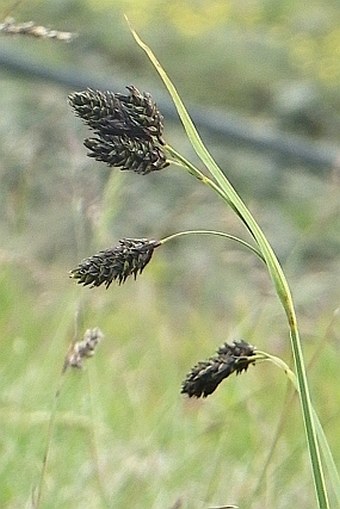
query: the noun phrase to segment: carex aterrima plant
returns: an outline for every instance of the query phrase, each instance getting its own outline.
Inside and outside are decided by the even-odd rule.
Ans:
[[[141,175],[164,169],[171,163],[180,167],[218,194],[243,222],[251,238],[251,243],[225,232],[204,230],[179,232],[159,240],[127,238],[120,240],[119,244],[101,251],[81,261],[77,267],[70,271],[70,276],[83,286],[97,287],[103,284],[108,289],[113,281],[123,284],[129,276],[137,277],[151,260],[155,249],[178,237],[193,234],[217,235],[235,241],[252,252],[264,263],[286,316],[295,366],[295,373],[281,360],[258,350],[243,340],[221,346],[216,355],[195,365],[182,383],[182,392],[191,397],[205,397],[213,393],[221,382],[233,373],[239,374],[261,361],[269,360],[282,368],[292,381],[299,395],[317,500],[319,509],[329,509],[328,495],[320,452],[321,447],[337,499],[340,503],[339,477],[328,445],[318,418],[312,406],[293,299],[283,270],[269,242],[249,210],[211,156],[201,139],[173,84],[149,47],[143,43],[137,34],[131,29],[134,38],[146,53],[158,72],[173,100],[189,140],[206,168],[203,173],[163,139],[163,117],[151,96],[131,85],[127,87],[128,93],[124,94],[110,91],[87,90],[70,94],[69,102],[75,113],[95,135],[83,141],[89,157],[124,171],[129,170]]]

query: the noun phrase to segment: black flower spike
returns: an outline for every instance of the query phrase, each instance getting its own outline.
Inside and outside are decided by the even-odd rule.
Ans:
[[[104,92],[88,88],[87,90],[80,92],[75,92],[69,95],[69,103],[74,110],[76,115],[82,119],[90,128],[97,129],[100,121],[109,116],[114,116],[116,111],[119,111],[119,102],[113,92],[109,91],[104,91]]]
[[[76,92],[69,95],[69,102],[75,111],[76,115],[80,117],[84,122],[100,136],[106,135],[115,136],[127,134],[131,137],[136,137],[148,139],[154,137],[159,143],[164,144],[162,137],[163,129],[163,118],[150,94],[146,93],[142,93],[135,87],[131,85],[127,88],[131,94],[127,95],[107,91],[105,92],[90,89],[80,92]]]
[[[156,137],[161,144],[164,144],[162,137],[164,127],[163,122],[164,118],[160,112],[156,104],[153,100],[151,95],[145,92],[141,93],[135,86],[131,85],[127,87],[130,93],[127,97],[121,94],[116,94],[116,96],[121,101],[124,110],[128,115],[131,125],[133,125],[137,128],[141,128],[147,134],[151,136]]]
[[[70,272],[70,277],[78,280],[78,284],[88,285],[92,288],[104,284],[108,288],[114,280],[121,284],[125,282],[128,277],[132,275],[136,279],[137,275],[142,272],[151,259],[155,248],[162,244],[156,240],[126,238],[119,241],[119,245],[102,251],[82,261],[78,266]]]
[[[190,397],[206,397],[214,392],[220,383],[233,373],[239,374],[246,370],[250,364],[256,364],[252,358],[255,354],[255,348],[242,340],[240,341],[234,341],[232,345],[226,343],[217,350],[217,354],[205,361],[201,361],[193,367],[183,383],[181,393],[186,393]]]
[[[108,137],[92,138],[85,139],[84,144],[90,151],[87,155],[94,158],[98,161],[104,162],[111,167],[117,167],[123,170],[130,170],[136,173],[144,175],[154,171],[160,170],[169,165],[165,155],[161,147],[154,144],[153,140],[148,140],[135,138],[131,138],[126,135]]]

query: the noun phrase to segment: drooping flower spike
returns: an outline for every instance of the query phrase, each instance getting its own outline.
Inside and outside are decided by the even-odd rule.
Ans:
[[[155,248],[161,245],[161,241],[144,239],[132,239],[126,238],[119,241],[119,245],[113,247],[99,252],[91,257],[85,259],[74,269],[70,271],[70,277],[78,280],[78,283],[85,286],[90,285],[91,288],[104,284],[107,289],[114,280],[120,285],[125,282],[128,277],[133,276],[135,280],[137,275],[142,272],[151,259]]]
[[[220,383],[234,373],[239,374],[247,370],[250,364],[255,364],[255,359],[251,359],[255,354],[255,347],[242,340],[238,341],[234,341],[232,345],[225,343],[217,350],[217,355],[211,357],[207,360],[198,362],[191,370],[186,377],[183,383],[181,392],[186,394],[190,397],[206,397],[214,392]]]

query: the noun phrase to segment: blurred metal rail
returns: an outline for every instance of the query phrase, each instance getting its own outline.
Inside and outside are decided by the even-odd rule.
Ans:
[[[232,113],[224,112],[211,108],[201,108],[187,103],[188,108],[197,127],[207,135],[220,142],[229,143],[237,147],[242,147],[270,155],[283,163],[299,164],[320,175],[340,166],[340,149],[333,145],[326,142],[316,142],[307,140],[302,137],[285,133],[276,129],[256,125],[252,121]],[[0,49],[0,70],[29,79],[45,81],[75,90],[88,87],[102,89],[122,90],[127,83],[107,77],[96,79],[90,72],[81,72],[77,69],[63,67],[54,67],[46,65],[45,62],[21,57],[16,52],[5,49]],[[163,95],[158,91],[152,92],[163,114],[171,120],[178,122],[178,117],[173,105],[167,96]]]

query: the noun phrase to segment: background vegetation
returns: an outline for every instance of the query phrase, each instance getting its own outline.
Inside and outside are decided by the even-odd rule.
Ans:
[[[38,484],[47,437],[47,429],[64,357],[71,340],[89,327],[100,326],[106,337],[84,371],[67,373],[59,401],[42,499],[42,508],[115,507],[200,509],[230,503],[243,508],[312,508],[314,496],[298,404],[282,374],[270,365],[258,366],[241,377],[230,379],[205,401],[188,401],[179,394],[182,380],[192,365],[212,354],[220,343],[242,338],[291,362],[285,321],[262,267],[252,256],[219,239],[185,238],[160,250],[139,280],[118,288],[81,289],[66,274],[80,259],[114,243],[122,236],[159,237],[187,228],[213,228],[244,236],[243,228],[213,195],[175,167],[144,177],[111,171],[86,157],[82,141],[86,131],[67,106],[69,89],[13,76],[1,70],[0,165],[0,263],[1,383],[0,404],[0,506],[6,508],[30,507],[33,487]],[[275,1],[100,1],[89,0],[4,2],[0,14],[80,33],[72,44],[1,36],[1,48],[58,68],[68,66],[96,77],[109,76],[158,95],[161,85],[150,64],[134,43],[122,17],[125,11],[168,71],[186,103],[217,107],[227,115],[236,111],[259,126],[271,126],[317,141],[338,142],[340,98],[340,39],[338,2],[310,1],[308,11],[299,2]],[[265,229],[286,269],[298,308],[313,397],[336,459],[340,460],[338,366],[340,333],[339,168],[320,168],[320,175],[299,164],[212,139],[210,149]],[[166,123],[166,139],[192,158],[192,152],[178,124]]]

